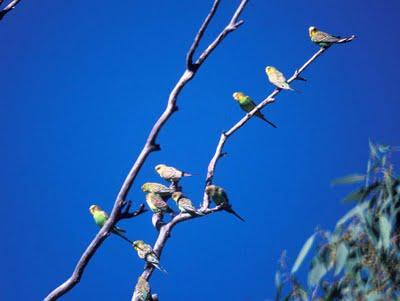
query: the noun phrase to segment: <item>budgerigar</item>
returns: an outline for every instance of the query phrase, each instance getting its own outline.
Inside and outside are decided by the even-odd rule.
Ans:
[[[173,167],[165,165],[166,164],[158,164],[155,168],[156,172],[160,175],[160,177],[168,181],[173,182],[178,182],[182,177],[191,176],[191,174],[186,172],[181,171]]]
[[[175,190],[164,185],[158,183],[154,183],[148,182],[146,183],[144,183],[141,188],[143,192],[151,193],[155,193],[160,195],[161,196],[166,197],[170,197],[171,195],[174,191]]]
[[[294,89],[290,87],[290,86],[287,82],[285,77],[284,77],[283,73],[274,67],[270,66],[265,67],[265,71],[267,75],[270,82],[277,87],[281,89],[295,91]]]
[[[149,284],[147,280],[141,276],[138,279],[138,281],[135,287],[135,297],[140,301],[148,301],[151,299],[150,292],[150,288]]]
[[[136,250],[139,257],[140,258],[144,260],[149,264],[166,273],[166,270],[161,267],[160,264],[158,256],[156,255],[151,246],[147,244],[143,241],[141,240],[137,240],[132,243],[135,250]]]
[[[222,205],[225,211],[234,215],[241,220],[244,221],[244,219],[233,210],[231,205],[229,202],[228,196],[223,188],[215,185],[210,185],[206,187],[206,192],[208,195],[215,203],[218,206]]]
[[[174,192],[172,195],[172,199],[176,202],[178,207],[180,211],[184,213],[188,213],[192,215],[204,215],[204,214],[196,210],[196,209],[193,205],[190,199],[189,199],[182,194],[182,192]]]
[[[159,194],[153,193],[147,193],[146,196],[146,201],[149,207],[152,211],[154,213],[173,213],[173,211]]]
[[[99,207],[101,206],[96,205],[92,205],[89,207],[89,211],[92,215],[96,224],[100,227],[103,227],[106,222],[108,219],[108,214]],[[120,233],[125,233],[126,231],[118,227],[114,226],[113,228],[113,232]]]
[[[100,227],[103,227],[106,222],[109,218],[107,213],[100,208],[100,206],[96,205],[92,205],[89,207],[89,211],[92,215],[96,224]],[[126,231],[116,226],[112,227],[112,232],[126,241],[130,243],[133,243],[130,239],[123,235]]]
[[[342,43],[347,42],[355,38],[354,37],[354,36],[347,38],[342,38],[338,36],[334,36],[328,33],[320,31],[316,27],[312,26],[310,27],[309,28],[309,35],[312,42],[323,48],[327,48],[331,46],[331,45],[339,42]]]
[[[251,111],[257,106],[250,96],[248,96],[241,92],[235,92],[234,94],[233,92],[233,97],[239,104],[242,110],[246,112],[250,112]],[[253,115],[263,120],[272,126],[276,128],[276,125],[274,124],[265,117],[261,112],[262,111],[258,111]]]

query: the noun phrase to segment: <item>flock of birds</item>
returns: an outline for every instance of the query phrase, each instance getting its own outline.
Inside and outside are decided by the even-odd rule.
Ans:
[[[176,213],[169,206],[167,202],[170,197],[175,202],[180,212],[196,216],[204,215],[204,208],[196,209],[191,200],[184,195],[179,189],[176,189],[181,178],[191,176],[191,174],[180,170],[174,167],[163,164],[159,164],[154,168],[160,177],[172,184],[168,187],[159,183],[148,182],[143,184],[141,188],[146,195],[146,201],[151,211],[163,218],[164,214],[170,214],[175,217]],[[150,245],[141,240],[131,241],[124,236],[125,230],[114,225],[112,232],[120,236],[131,243],[140,258],[150,265],[166,273],[165,269],[161,267],[159,258]],[[232,214],[242,221],[245,220],[233,210],[225,190],[221,187],[214,185],[208,185],[205,191],[208,196],[218,207],[227,212]],[[349,38],[343,39],[318,30],[317,28],[312,26],[309,30],[311,41],[324,48],[330,47],[332,44],[345,42],[353,38]],[[290,90],[294,90],[289,84],[283,74],[276,67],[268,66],[264,69],[270,82],[279,89]],[[135,289],[135,293],[139,301],[148,301],[151,299],[150,288],[146,279],[140,276]],[[233,97],[245,112],[250,112],[256,107],[256,103],[248,96],[241,92],[234,92]],[[93,217],[95,222],[99,227],[103,227],[108,219],[108,214],[97,205],[91,205],[89,210]],[[277,127],[270,121],[259,111],[254,114],[274,127]]]

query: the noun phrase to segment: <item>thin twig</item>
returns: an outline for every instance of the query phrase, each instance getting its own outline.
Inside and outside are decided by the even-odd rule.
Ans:
[[[15,6],[22,0],[14,0],[12,1],[5,7],[0,11],[0,20],[2,20],[5,15],[10,11],[15,8]],[[3,0],[0,0],[0,5],[2,4]]]
[[[86,267],[90,260],[109,234],[111,230],[119,220],[121,210],[125,203],[125,199],[137,175],[150,153],[161,149],[156,140],[163,126],[178,108],[176,104],[179,95],[181,91],[194,76],[198,69],[209,55],[220,43],[223,39],[239,25],[244,22],[231,23],[236,21],[248,0],[242,0],[240,5],[230,23],[216,39],[202,53],[196,63],[199,66],[193,70],[186,69],[177,83],[170,93],[168,100],[167,106],[165,110],[154,125],[143,148],[121,187],[116,199],[111,213],[106,223],[101,229],[86,249],[77,263],[71,276],[63,283],[52,291],[45,299],[45,301],[51,301],[56,300],[74,287],[80,280]],[[186,219],[190,217],[177,215],[174,224],[179,223],[181,218]],[[170,225],[166,228],[160,228],[160,236],[163,229],[169,229]],[[208,23],[202,29],[204,32]],[[161,251],[162,247],[158,249]]]
[[[240,120],[227,131],[222,133],[221,135],[214,154],[208,166],[206,179],[205,186],[211,185],[215,171],[216,166],[218,161],[224,155],[223,149],[227,139],[237,131],[243,126],[260,110],[266,106],[274,102],[276,97],[283,89],[276,88],[273,92],[260,103],[250,112],[248,113]],[[329,48],[320,48],[317,52],[298,69],[294,73],[287,81],[289,84],[295,80],[300,78],[300,74],[320,56]],[[202,208],[208,208],[210,202],[207,194],[204,192]],[[349,42],[355,39],[355,36],[352,36],[348,38],[341,39],[338,43],[344,43]]]
[[[193,65],[193,55],[198,46],[203,35],[216,11],[219,4],[219,0],[215,0],[211,9],[205,20],[199,30],[187,55],[187,72],[196,72],[201,65],[222,41],[227,35],[235,30],[245,22],[243,20],[237,21],[248,2],[248,0],[242,0],[234,13],[232,18],[228,24],[200,55]],[[223,210],[223,206],[219,206],[212,208],[207,208],[201,210],[204,215],[191,215],[187,213],[181,213],[174,217],[170,222],[163,224],[158,215],[154,215],[152,221],[154,226],[159,230],[159,234],[153,249],[156,254],[160,256],[174,226],[181,222],[199,217],[208,215],[215,212]],[[148,281],[154,269],[151,265],[146,267],[141,276]],[[132,301],[138,301],[135,292],[132,297]]]

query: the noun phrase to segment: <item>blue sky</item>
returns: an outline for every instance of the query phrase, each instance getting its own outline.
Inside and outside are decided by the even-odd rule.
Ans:
[[[183,182],[184,191],[197,205],[200,201],[207,165],[215,149],[220,133],[241,118],[242,113],[231,98],[231,93],[240,89],[258,101],[273,91],[264,74],[265,65],[273,65],[289,75],[318,49],[308,40],[307,29],[311,24],[339,35],[356,34],[358,38],[354,43],[333,47],[305,72],[308,83],[297,82],[293,85],[303,93],[282,92],[275,104],[263,111],[279,128],[274,130],[259,120],[252,120],[228,141],[225,150],[230,154],[219,162],[215,183],[225,187],[235,208],[247,221],[243,224],[230,215],[221,213],[179,225],[174,231],[160,261],[170,274],[155,273],[150,284],[163,300],[216,300],[251,301],[272,299],[274,295],[273,277],[280,252],[285,248],[292,263],[304,241],[318,225],[329,229],[349,207],[338,202],[348,189],[330,187],[330,180],[343,174],[365,171],[368,138],[390,144],[398,144],[398,78],[400,45],[397,40],[400,15],[400,3],[396,1],[306,1],[272,1],[252,0],[242,15],[246,23],[221,44],[182,93],[178,101],[180,110],[168,123],[158,139],[163,151],[152,154],[141,171],[129,196],[137,204],[145,199],[139,188],[144,181],[158,181],[152,166],[162,162],[199,174]],[[2,269],[0,296],[2,300],[39,300],[68,277],[80,255],[97,232],[87,208],[94,202],[109,211],[124,178],[142,146],[152,125],[164,108],[169,92],[183,71],[186,52],[212,1],[101,1],[24,1],[0,23],[1,67],[0,152],[0,209],[4,225],[0,228]],[[110,237],[92,259],[79,285],[62,300],[128,300],[143,265],[129,245],[116,237]],[[157,235],[150,222],[150,213],[119,224],[127,229],[129,238],[154,242]],[[229,20],[238,1],[223,1],[200,46],[206,46]]]

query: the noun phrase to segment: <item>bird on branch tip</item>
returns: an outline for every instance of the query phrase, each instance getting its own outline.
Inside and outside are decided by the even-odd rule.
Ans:
[[[195,207],[193,205],[191,200],[183,195],[182,192],[175,192],[172,194],[172,198],[176,203],[181,213],[188,213],[192,215],[204,215],[204,213],[197,211]]]
[[[167,273],[167,271],[160,266],[160,262],[158,257],[153,250],[152,247],[141,240],[137,240],[132,243],[133,247],[137,252],[138,256],[149,264],[153,266],[161,271],[165,273]]]
[[[323,48],[327,48],[331,46],[332,44],[343,43],[351,41],[354,37],[354,36],[346,38],[342,38],[338,36],[335,36],[325,32],[319,30],[315,27],[310,25],[309,30],[309,35],[312,42]]]

